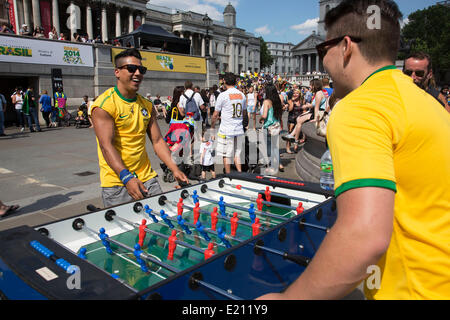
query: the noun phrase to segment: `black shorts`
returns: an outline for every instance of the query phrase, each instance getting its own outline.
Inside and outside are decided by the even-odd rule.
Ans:
[[[215,171],[214,166],[214,164],[209,166],[203,166],[202,164],[202,171],[207,172],[213,172]]]

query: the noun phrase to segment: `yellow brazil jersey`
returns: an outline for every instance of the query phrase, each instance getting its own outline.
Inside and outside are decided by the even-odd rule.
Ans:
[[[109,113],[114,120],[115,126],[114,140],[113,144],[119,153],[125,166],[131,173],[135,173],[140,180],[146,182],[158,174],[153,170],[145,147],[146,143],[147,128],[150,120],[153,106],[151,102],[138,94],[136,98],[131,100],[123,97],[116,87],[107,90],[101,95],[94,102],[90,111],[98,107]],[[97,139],[101,186],[103,187],[122,186],[123,184],[117,174],[109,167],[104,158]]]
[[[440,104],[430,95],[416,86],[411,79],[391,65],[379,70],[369,77],[360,87],[349,94],[336,105],[331,114],[327,130],[327,137],[334,167],[335,193],[337,197],[349,189],[361,187],[380,187],[395,190],[395,201],[392,237],[388,249],[378,264],[381,275],[381,283],[378,289],[368,289],[365,284],[365,295],[371,299],[450,299],[450,116]]]

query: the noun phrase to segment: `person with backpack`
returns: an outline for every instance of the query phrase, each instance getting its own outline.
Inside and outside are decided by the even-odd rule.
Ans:
[[[195,121],[202,121],[201,112],[206,110],[205,102],[199,93],[193,91],[193,84],[189,79],[185,83],[185,91],[180,98],[179,105],[179,111],[182,116],[186,116],[190,113],[192,113],[192,119]],[[193,121],[192,124],[193,127]]]

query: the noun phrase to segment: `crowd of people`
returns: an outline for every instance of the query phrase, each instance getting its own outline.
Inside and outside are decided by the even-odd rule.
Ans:
[[[92,39],[85,33],[78,33],[68,34],[63,32],[57,33],[56,27],[52,26],[50,30],[46,33],[43,27],[39,26],[35,26],[33,30],[26,24],[22,24],[19,30],[19,35],[24,36],[30,37],[47,39],[65,41],[70,41],[90,44],[97,43],[109,45],[121,45],[118,41],[113,40],[103,41],[100,35],[99,35]],[[3,23],[0,29],[0,33],[4,33],[15,34],[11,25],[7,23]]]

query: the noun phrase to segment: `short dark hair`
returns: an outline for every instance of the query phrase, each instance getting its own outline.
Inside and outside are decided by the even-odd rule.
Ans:
[[[127,49],[121,52],[115,56],[114,61],[115,67],[119,66],[118,65],[118,61],[123,58],[128,57],[135,57],[139,59],[140,60],[142,60],[142,57],[139,51],[135,48],[130,48],[132,49]]]
[[[193,85],[192,81],[188,80],[186,80],[184,86],[185,89],[192,89]]]
[[[358,45],[363,56],[370,63],[375,63],[386,59],[393,62],[396,60],[400,44],[400,20],[403,16],[395,2],[391,0],[345,0],[328,12],[325,17],[325,25],[327,32],[327,38],[331,39],[346,35],[361,38],[362,40]],[[368,22],[372,15],[368,8],[375,4],[380,10],[380,21],[381,27],[372,29],[368,27]]]
[[[224,76],[224,80],[226,85],[232,86],[236,85],[236,77],[233,73],[229,72],[226,72]]]
[[[405,61],[411,58],[418,60],[425,60],[425,58],[428,62],[428,71],[432,70],[432,61],[431,56],[424,52],[420,51],[418,52],[414,52],[409,55],[405,60]]]

